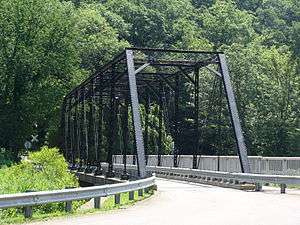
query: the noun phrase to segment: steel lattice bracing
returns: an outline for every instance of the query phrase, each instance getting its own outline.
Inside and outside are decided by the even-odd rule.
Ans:
[[[127,48],[127,49],[74,89],[65,97],[62,112],[62,126],[64,133],[64,155],[72,163],[73,167],[78,166],[80,171],[92,172],[92,167],[97,167],[96,174],[102,174],[100,161],[105,161],[109,163],[109,170],[106,176],[114,176],[112,156],[121,148],[122,155],[131,154],[136,154],[140,177],[146,177],[146,158],[150,151],[150,129],[151,123],[149,115],[152,103],[157,105],[158,129],[156,152],[158,156],[158,165],[161,165],[160,157],[163,146],[163,129],[172,136],[174,143],[173,153],[174,157],[174,166],[178,166],[178,156],[181,151],[179,146],[181,133],[186,129],[191,129],[194,134],[193,149],[194,158],[193,167],[197,168],[197,157],[201,152],[201,139],[203,135],[203,127],[206,120],[199,113],[203,107],[200,93],[204,91],[200,88],[204,76],[216,77],[227,100],[227,105],[243,172],[250,172],[247,152],[241,127],[234,95],[224,54],[220,52],[212,52],[154,49],[135,48]],[[189,116],[193,124],[190,128],[184,128],[182,124],[183,118],[181,106],[185,104],[186,98],[191,98],[191,112]],[[145,116],[141,117],[141,112],[139,108],[143,104],[145,111]],[[123,177],[128,177],[125,166]],[[134,146],[134,150],[130,150],[128,146]],[[119,139],[120,146],[115,145]],[[126,165],[126,156],[123,161]]]

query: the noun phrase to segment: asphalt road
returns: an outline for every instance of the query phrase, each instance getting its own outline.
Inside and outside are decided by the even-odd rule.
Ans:
[[[159,190],[156,195],[129,208],[112,211],[105,213],[98,213],[77,217],[75,216],[42,222],[29,223],[33,225],[117,225],[201,225],[285,225],[300,225],[300,191],[292,190],[288,190],[288,193],[283,195],[279,193],[279,189],[269,188],[263,192],[248,192],[205,185],[188,183],[158,179],[157,182]]]

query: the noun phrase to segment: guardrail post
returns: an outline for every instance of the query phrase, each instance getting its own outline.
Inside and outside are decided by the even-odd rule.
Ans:
[[[120,204],[120,194],[115,194],[115,204]]]
[[[255,183],[255,191],[262,191],[262,184],[260,183]]]
[[[72,210],[72,201],[68,201],[66,202],[65,203],[65,211],[67,212],[71,212]],[[73,187],[66,187],[66,189],[71,189],[75,187]]]
[[[101,205],[101,197],[95,197],[94,200],[94,208],[96,209],[100,209]]]
[[[24,209],[24,217],[27,218],[31,218],[33,213],[32,208],[32,206],[25,206]],[[32,192],[34,191],[32,190],[26,190],[25,192],[27,193]]]
[[[65,211],[67,212],[71,212],[72,210],[72,201],[67,201],[65,204]]]
[[[24,209],[24,217],[27,218],[31,218],[32,216],[32,206],[25,206]]]
[[[286,192],[286,184],[280,184],[280,190],[281,194],[287,193]]]
[[[130,201],[134,200],[134,191],[130,191],[129,194],[129,199]]]
[[[141,197],[143,196],[143,189],[139,189],[138,192],[138,196]]]
[[[150,191],[150,187],[148,187],[144,189],[145,194],[146,193],[149,193]]]

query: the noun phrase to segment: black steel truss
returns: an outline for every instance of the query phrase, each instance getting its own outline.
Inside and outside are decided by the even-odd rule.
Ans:
[[[126,166],[126,154],[130,153],[129,144],[133,143],[135,150],[131,154],[136,152],[139,177],[145,177],[147,157],[150,151],[149,146],[149,118],[151,103],[158,104],[159,113],[158,136],[157,147],[158,165],[161,166],[161,159],[163,140],[162,134],[163,126],[169,131],[174,141],[174,166],[178,167],[178,156],[180,152],[179,146],[181,113],[180,104],[183,100],[182,93],[183,84],[191,86],[191,95],[193,99],[193,110],[191,114],[193,118],[193,129],[196,139],[193,145],[193,168],[197,168],[197,157],[201,152],[200,142],[201,136],[201,120],[198,115],[201,108],[199,101],[200,85],[200,77],[202,73],[208,73],[220,80],[221,87],[224,91],[226,98],[239,156],[242,172],[250,173],[250,168],[247,155],[247,150],[245,145],[234,94],[224,53],[219,52],[156,49],[142,48],[128,48],[104,66],[96,73],[88,78],[66,95],[62,108],[62,125],[64,136],[64,154],[74,169],[77,165],[80,171],[92,172],[96,166],[95,174],[102,174],[101,161],[109,162],[108,176],[114,176],[113,167],[113,154],[117,151],[116,138],[122,139],[122,152],[124,156],[123,161]],[[141,113],[139,108],[142,103],[145,108],[144,125],[144,133],[142,129]],[[125,167],[122,177],[126,179],[128,175]],[[132,123],[133,135],[130,135],[130,125]],[[166,122],[169,118],[172,122],[170,127]],[[128,111],[129,107],[131,112],[129,117]],[[170,104],[166,105],[166,98]],[[117,131],[121,129],[121,136]]]

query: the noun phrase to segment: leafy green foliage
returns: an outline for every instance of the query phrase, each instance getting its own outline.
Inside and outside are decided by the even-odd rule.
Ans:
[[[24,143],[24,138],[31,132],[34,121],[39,121],[41,125],[49,126],[46,121],[50,118],[57,114],[60,100],[62,95],[66,90],[66,84],[70,82],[72,75],[76,77],[74,69],[78,60],[74,44],[76,33],[71,29],[73,22],[73,8],[70,4],[52,0],[38,1],[12,0],[14,1],[1,1],[0,14],[0,25],[1,29],[0,36],[0,57],[1,91],[1,99],[0,103],[1,107],[0,115],[1,119],[1,143],[6,147],[13,147],[14,150],[19,146]],[[38,104],[42,102],[47,104],[42,107]]]
[[[228,54],[230,61],[236,63],[231,63],[231,72],[235,85],[241,116],[244,119],[243,124],[246,130],[248,141],[252,144],[248,147],[252,147],[251,152],[261,155],[299,155],[298,149],[299,147],[299,131],[297,128],[299,121],[299,113],[298,109],[300,102],[299,98],[300,92],[300,81],[296,69],[297,65],[296,62],[291,60],[291,53],[285,53],[273,47],[270,49],[258,44],[254,44],[246,48],[238,45],[231,46]]]
[[[245,11],[239,10],[233,2],[229,1],[217,1],[216,4],[205,10],[201,17],[202,17],[203,28],[205,31],[204,35],[213,43],[214,43],[216,47],[220,47],[222,45],[230,45],[234,43],[239,43],[244,44],[248,43],[253,39],[255,34],[252,26],[253,20],[253,16]]]
[[[299,130],[299,114],[300,28],[300,4],[298,0],[232,0],[228,1],[216,0],[108,0],[104,1],[90,0],[38,0],[34,1],[20,0],[0,1],[0,147],[4,147],[16,160],[25,140],[33,133],[39,134],[40,145],[47,143],[54,145],[61,143],[58,132],[61,100],[66,93],[85,78],[95,72],[114,55],[126,46],[165,47],[202,50],[224,50],[227,54],[247,143],[252,154],[275,155],[300,155]],[[205,149],[204,154],[215,154],[217,149],[222,149],[224,154],[234,154],[232,134],[226,109],[226,102],[222,102],[222,114],[219,118],[216,113],[218,102],[211,107],[208,103],[211,83],[203,81],[201,99],[203,104],[200,118],[205,119],[210,114],[208,124],[201,127],[202,136],[201,144]],[[189,115],[193,101],[188,91],[193,90],[187,85],[181,83],[183,91],[181,107],[182,115]],[[181,130],[181,148],[187,147],[194,138],[192,131]],[[150,131],[151,149],[156,145],[153,140],[157,138],[156,121]],[[171,140],[166,133],[164,152],[168,152]],[[216,143],[217,129],[221,130],[223,142]],[[191,127],[193,120],[187,119],[181,123],[185,127]],[[158,119],[153,108],[153,121]],[[220,118],[219,129],[215,124]],[[34,123],[38,124],[37,128],[32,127]]]
[[[68,171],[67,164],[63,156],[60,154],[58,149],[54,148],[43,147],[39,152],[30,153],[27,159],[20,162],[20,163],[7,168],[0,169],[0,194],[7,194],[24,192],[29,191],[34,191],[55,190],[64,189],[68,187],[78,187],[78,182],[75,176]],[[60,211],[64,209],[63,203],[56,204],[51,204],[35,207],[35,210],[41,213]],[[22,212],[20,209],[7,209],[0,212],[0,217],[10,217]]]
[[[106,20],[101,14],[103,10],[102,8],[96,5],[86,5],[80,8],[76,14],[76,24],[75,28],[79,33],[77,41],[77,46],[79,50],[80,48],[81,67],[90,71],[94,73],[98,71],[104,63],[108,61],[116,54],[129,45],[124,41],[118,42],[118,34],[116,30],[110,26]]]
[[[9,153],[11,152],[7,152],[6,149],[2,148],[0,150],[0,168],[4,166],[10,166],[13,162],[13,158],[11,154]]]
[[[78,186],[78,182],[74,176],[68,172],[67,164],[65,161],[64,157],[60,154],[58,149],[54,148],[43,147],[39,152],[29,153],[28,158],[20,162],[20,163],[7,168],[0,169],[0,193],[3,194],[13,193],[24,192],[28,190],[37,191],[48,190],[63,189],[67,187],[71,187]]]

